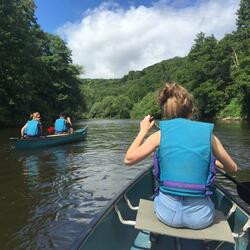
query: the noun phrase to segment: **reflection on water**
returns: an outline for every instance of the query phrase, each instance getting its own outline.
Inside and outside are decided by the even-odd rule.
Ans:
[[[84,227],[115,195],[121,189],[141,171],[151,163],[151,158],[133,167],[124,167],[123,162],[124,154],[138,130],[139,121],[123,120],[95,120],[77,123],[78,128],[88,125],[88,133],[85,141],[77,143],[46,149],[23,152],[10,151],[8,145],[8,138],[18,134],[18,130],[10,129],[0,131],[1,150],[0,187],[1,210],[0,217],[0,244],[3,249],[67,249]],[[217,124],[216,133],[226,147],[232,154],[242,169],[236,178],[246,178],[250,181],[250,157],[249,153],[250,145],[250,129],[248,124],[236,123],[232,124]],[[234,186],[226,180],[221,178],[233,194]]]
[[[216,133],[223,143],[223,144],[237,162],[240,167],[244,170],[250,169],[250,153],[249,155],[250,149],[250,124],[245,122],[235,122],[227,124],[221,123],[216,124]]]
[[[250,123],[238,121],[231,122],[227,121],[228,122],[222,121],[224,122],[217,122],[215,129],[215,133],[220,139],[227,150],[236,162],[240,169],[237,173],[233,175],[237,180],[239,182],[246,181],[250,181],[250,127]],[[218,182],[222,183],[222,185],[227,187],[227,189],[235,199],[242,203],[242,202],[239,198],[237,193],[235,184],[230,181],[226,178],[222,176],[218,176],[217,179]],[[250,207],[244,204],[246,208],[250,211]]]
[[[61,146],[48,149],[16,152],[7,150],[7,137],[3,142],[5,149],[1,153],[5,159],[0,170],[2,179],[1,195],[8,197],[1,208],[2,212],[8,211],[7,215],[1,217],[1,224],[0,237],[0,244],[7,249],[36,249],[40,248],[51,249],[66,249],[80,233],[84,227],[117,192],[145,167],[149,164],[150,160],[132,168],[124,168],[123,161],[124,153],[137,131],[138,122],[124,121],[92,121],[87,123],[88,127],[88,134],[84,142]],[[86,122],[78,123],[79,128],[85,126]],[[14,136],[15,131],[10,129],[9,136]]]

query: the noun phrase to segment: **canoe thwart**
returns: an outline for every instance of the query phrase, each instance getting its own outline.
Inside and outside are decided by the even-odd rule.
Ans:
[[[201,240],[209,240],[227,242],[231,243],[235,243],[233,235],[229,225],[222,212],[216,210],[215,219],[214,223],[210,226],[204,229],[194,230],[186,228],[176,228],[170,227],[163,223],[158,220],[154,212],[153,203],[152,201],[140,199],[139,208],[137,215],[136,220],[135,228],[141,230],[146,230],[157,234],[166,235],[174,237],[181,238]]]
[[[226,218],[227,221],[236,210],[237,208],[237,206],[234,202],[231,208],[225,218]]]
[[[137,222],[130,220],[124,220],[117,206],[118,205],[114,205],[115,210],[121,223],[125,225],[135,226],[135,223]]]
[[[124,198],[127,203],[128,207],[132,210],[137,211],[139,208],[139,206],[136,206],[136,207],[132,205],[126,194],[124,194]]]

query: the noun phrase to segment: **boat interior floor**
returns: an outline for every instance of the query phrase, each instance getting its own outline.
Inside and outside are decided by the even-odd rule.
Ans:
[[[207,228],[198,230],[193,230],[185,228],[173,228],[166,225],[159,221],[154,214],[153,203],[152,201],[146,200],[141,199],[139,205],[139,209],[137,213],[135,228],[141,230],[138,235],[131,249],[160,249],[177,250],[216,249],[234,249],[234,239],[229,225],[222,212],[216,211],[215,221],[212,225]]]
[[[151,242],[150,239],[151,237],[149,232],[145,231],[140,231],[137,236],[133,244],[130,248],[130,250],[145,250],[149,249],[154,250],[216,250],[214,249],[221,250],[233,250],[234,248],[234,244],[226,242],[215,241],[211,240],[200,240],[177,238],[172,237],[165,235],[158,235],[154,241],[155,242]]]

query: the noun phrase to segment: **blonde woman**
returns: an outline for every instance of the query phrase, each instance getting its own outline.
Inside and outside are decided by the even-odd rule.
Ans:
[[[185,88],[176,83],[168,83],[162,90],[159,95],[159,102],[162,109],[165,120],[160,121],[160,130],[152,134],[144,141],[145,137],[154,124],[149,114],[140,122],[140,131],[126,153],[124,161],[126,165],[132,165],[144,159],[157,149],[160,172],[160,189],[159,193],[154,200],[154,207],[156,215],[163,223],[173,227],[183,227],[195,229],[200,229],[208,226],[213,223],[214,217],[214,206],[208,194],[212,194],[206,188],[207,182],[210,176],[210,166],[212,153],[222,164],[225,171],[233,172],[237,170],[237,165],[228,154],[219,140],[213,133],[214,124],[195,121],[191,119],[194,111],[194,107],[192,97]]]
[[[27,122],[21,129],[21,138],[28,137],[37,137],[41,135],[42,134],[42,130],[41,117],[39,112],[35,112],[30,115],[31,120],[27,121]]]

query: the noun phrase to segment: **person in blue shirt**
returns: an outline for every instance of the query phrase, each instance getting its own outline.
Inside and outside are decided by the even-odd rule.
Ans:
[[[41,135],[42,133],[42,127],[40,113],[39,112],[35,112],[30,115],[31,120],[27,121],[27,122],[21,129],[21,138],[30,137],[37,137]]]
[[[59,116],[58,120],[57,118],[54,125],[55,129],[55,133],[58,134],[69,133],[73,133],[73,129],[72,124],[70,117],[67,117],[65,113],[63,112],[62,111],[59,115]]]
[[[213,124],[203,122],[193,121],[192,116],[195,110],[192,97],[185,88],[176,83],[167,83],[159,94],[159,101],[165,119],[160,122],[160,130],[152,134],[144,141],[146,136],[155,123],[148,114],[140,123],[140,130],[137,136],[129,148],[125,156],[124,163],[128,165],[132,165],[142,160],[157,149],[157,156],[160,173],[159,175],[160,183],[159,191],[154,200],[154,210],[159,220],[168,225],[174,227],[184,227],[194,229],[206,228],[213,223],[215,213],[213,204],[210,199],[211,191],[209,188],[208,180],[211,175],[211,165],[213,155],[226,172],[233,172],[237,171],[237,166],[224,148],[220,141],[213,133]]]

